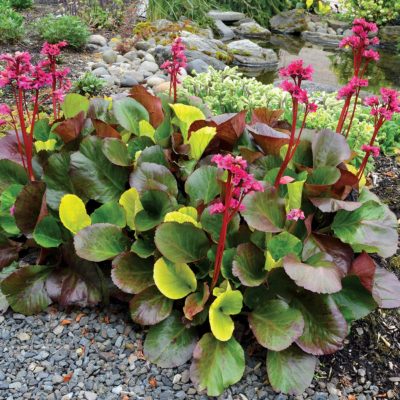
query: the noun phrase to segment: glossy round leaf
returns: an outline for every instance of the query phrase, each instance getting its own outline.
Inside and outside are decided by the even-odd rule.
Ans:
[[[281,351],[287,348],[297,339],[302,335],[304,327],[304,321],[301,312],[295,308],[291,308],[287,303],[282,300],[269,300],[263,302],[253,311],[249,315],[249,325],[258,341],[262,346],[275,351]]]
[[[38,265],[30,265],[18,269],[2,281],[1,286],[1,291],[6,297],[8,302],[14,311],[26,315],[30,315],[38,313],[44,310],[47,306],[51,304],[51,300],[45,288],[45,282],[48,276],[51,271],[51,267]]]
[[[84,96],[80,95],[76,93],[70,93],[66,95],[61,107],[63,111],[64,115],[66,119],[72,118],[79,114],[82,111],[86,114],[89,108],[89,100]]]
[[[128,154],[128,150],[126,144],[119,139],[115,138],[105,138],[102,143],[102,150],[104,154],[110,162],[116,165],[123,166],[130,166],[132,163]]]
[[[183,309],[185,316],[188,320],[192,320],[198,314],[203,311],[206,303],[210,295],[210,291],[208,286],[206,282],[204,282],[202,287],[199,288],[197,292],[193,293],[186,297],[185,304]]]
[[[131,318],[135,322],[142,325],[154,325],[166,319],[171,313],[173,305],[173,301],[167,298],[161,293],[159,291],[156,286],[151,286],[133,297],[129,305]]]
[[[205,257],[210,246],[209,240],[203,230],[200,229],[189,223],[180,224],[175,222],[168,222],[160,225],[156,230],[155,241],[157,247],[161,254],[169,260],[176,263],[190,263],[201,259]]]
[[[173,263],[163,258],[159,258],[154,265],[154,281],[157,287],[163,295],[164,294],[167,298],[174,299],[180,299],[195,291],[197,287],[197,281],[195,275],[188,265],[184,263]]]
[[[378,303],[379,307],[384,308],[395,308],[400,307],[400,284],[399,280],[395,274],[389,271],[384,268],[377,266],[375,272],[372,293],[374,300]]]
[[[10,160],[6,159],[0,159],[0,192],[4,191],[6,188],[12,184],[27,185],[28,181],[27,175],[22,165],[16,163]]]
[[[246,286],[252,287],[261,285],[265,280],[267,276],[267,272],[265,269],[265,258],[263,252],[254,245],[250,243],[239,244],[237,248],[237,252],[233,262],[233,267],[232,272],[234,276],[238,277],[242,284]]]
[[[146,337],[144,344],[144,354],[149,361],[156,364],[162,368],[174,368],[183,364],[190,360],[197,341],[197,336],[194,328],[189,328],[182,323],[182,318],[175,310],[169,317],[158,324],[151,327]]]
[[[279,352],[272,351],[268,351],[267,360],[267,371],[269,380],[274,390],[278,392],[282,392],[286,394],[295,395],[301,395],[304,391],[312,382],[317,361],[317,358],[304,352],[296,346],[294,345],[287,349]]]
[[[274,236],[268,241],[268,250],[273,258],[274,260],[278,260],[284,257],[289,254],[300,255],[302,250],[302,243],[300,239],[286,231]]]
[[[54,217],[50,216],[46,216],[37,224],[33,233],[33,237],[37,244],[45,248],[52,248],[57,247],[63,242],[62,237],[62,233],[58,221]]]
[[[118,226],[110,224],[103,223],[101,224],[96,224],[80,230],[74,238],[74,244],[77,255],[86,260],[98,262],[110,259],[127,250],[130,241],[129,240]]]
[[[216,135],[216,127],[205,127],[193,132],[192,131],[188,142],[190,146],[190,150],[189,154],[191,159],[200,160],[201,157],[209,144]]]
[[[227,388],[241,379],[243,375],[245,367],[245,359],[243,349],[237,341],[233,338],[226,342],[222,342],[214,338],[211,333],[206,333],[200,340],[196,346],[193,353],[193,361],[190,370],[190,375],[193,382],[198,386],[198,391],[207,390],[208,396],[219,396]]]
[[[142,204],[141,204],[138,191],[133,187],[122,194],[119,200],[119,204],[124,208],[126,216],[126,222],[130,229],[135,230],[135,222],[134,224],[136,214],[143,209]]]
[[[139,134],[139,121],[144,120],[149,121],[149,114],[147,110],[137,101],[128,97],[127,97],[116,100],[113,101],[113,109],[114,115],[118,122],[123,128],[132,133]]]
[[[153,261],[141,258],[130,252],[122,254],[114,259],[112,265],[111,276],[114,284],[124,292],[132,294],[136,294],[153,285],[154,285],[153,274]]]
[[[91,225],[91,217],[87,214],[85,205],[81,199],[77,195],[68,194],[63,196],[60,203],[59,212],[60,219],[63,225],[70,231],[75,234],[84,228]]]
[[[126,227],[126,214],[124,208],[119,204],[115,202],[110,202],[105,204],[104,204],[98,208],[92,213],[90,217],[93,224],[102,223],[108,223],[116,225],[122,228]]]
[[[188,178],[185,184],[185,190],[190,198],[191,204],[196,205],[203,203],[207,205],[209,203],[217,196],[219,195],[221,189],[218,183],[218,168],[211,166],[202,166],[194,171]]]

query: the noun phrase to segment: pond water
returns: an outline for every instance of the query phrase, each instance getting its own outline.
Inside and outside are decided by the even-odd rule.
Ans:
[[[282,35],[272,35],[270,41],[266,42],[258,42],[261,46],[274,49],[278,54],[279,60],[279,68],[286,66],[292,61],[300,58],[304,60],[306,65],[312,64],[315,70],[313,78],[314,83],[321,86],[322,90],[325,87],[337,88],[343,86],[352,76],[352,56],[346,52],[333,49],[328,49],[304,41],[297,37]],[[380,49],[381,60],[376,64],[371,63],[368,72],[370,80],[369,92],[378,92],[380,87],[385,86],[396,88],[400,88],[400,54],[396,54]],[[264,72],[246,71],[248,75],[256,76],[261,82],[268,84],[273,82],[279,78],[277,72]]]

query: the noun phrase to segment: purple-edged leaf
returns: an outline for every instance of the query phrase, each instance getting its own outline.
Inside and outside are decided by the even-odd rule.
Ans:
[[[305,324],[303,334],[296,340],[296,344],[304,351],[311,354],[318,355],[331,354],[343,348],[343,342],[348,332],[348,327],[346,321],[332,297],[327,295],[320,295],[309,293],[295,299],[293,305],[302,312]]]
[[[362,252],[353,262],[350,269],[349,274],[358,276],[360,280],[362,285],[370,292],[372,292],[375,274],[376,269],[376,265],[374,261],[366,252]]]
[[[285,206],[284,202],[277,194],[274,188],[266,188],[264,192],[254,192],[246,196],[243,202],[246,210],[241,213],[248,225],[252,228],[264,232],[281,232],[286,221]]]
[[[22,243],[12,241],[5,237],[0,234],[0,271],[5,267],[11,264],[12,262],[17,260],[19,256],[19,252],[22,247]]]
[[[279,156],[281,147],[288,144],[290,139],[288,134],[280,132],[272,128],[266,124],[258,122],[250,126],[247,126],[248,131],[250,132],[253,137],[255,141],[262,149],[266,155],[275,155]]]
[[[190,375],[193,382],[198,386],[198,391],[207,390],[208,396],[218,396],[229,386],[237,382],[242,378],[245,367],[245,359],[243,349],[234,337],[225,342],[219,341],[210,333],[206,333],[200,340],[194,350],[193,355],[193,361],[190,370]]]
[[[22,166],[23,165],[22,161],[21,156],[18,149],[18,142],[17,137],[15,132],[9,132],[4,136],[0,138],[0,160],[4,160],[3,159],[12,161]],[[22,134],[23,133],[19,132],[20,137],[22,138]]]
[[[51,304],[51,300],[45,288],[45,282],[52,268],[48,266],[36,265],[29,265],[18,269],[2,281],[1,286],[1,291],[6,297],[9,304],[14,311],[26,315],[32,315],[44,310],[47,306]]]
[[[357,202],[345,201],[332,198],[309,198],[313,205],[323,212],[331,213],[336,212],[340,210],[353,211],[360,207],[363,203]]]
[[[332,131],[325,129],[315,135],[312,142],[313,160],[313,164],[314,168],[329,166],[334,167],[351,158],[351,151],[345,137]]]
[[[173,300],[167,298],[158,290],[156,286],[151,286],[133,297],[130,303],[130,314],[133,321],[142,325],[154,325],[166,319],[171,313],[173,304]]]
[[[248,315],[249,323],[251,329],[257,340],[262,346],[275,351],[281,351],[287,348],[297,339],[302,335],[304,327],[304,322],[302,314],[298,309],[290,307],[287,303],[282,300],[269,300],[264,302]]]
[[[312,382],[317,361],[317,358],[304,352],[296,346],[294,345],[283,351],[276,352],[274,351],[268,351],[267,360],[267,368],[268,378],[274,390],[280,392],[291,395],[301,395],[304,391]]]
[[[400,282],[395,274],[381,267],[376,266],[373,285],[372,292],[373,297],[378,304],[382,308],[395,308],[400,307]]]
[[[22,166],[10,160],[5,159],[0,161],[0,191],[2,192],[8,188],[11,184],[17,184],[26,185],[28,182],[27,174]]]
[[[208,286],[206,282],[204,282],[202,287],[197,291],[193,293],[186,297],[184,306],[183,310],[186,318],[191,321],[196,315],[204,310],[204,307],[210,295],[210,291]]]
[[[25,186],[17,197],[15,204],[15,217],[16,223],[21,232],[28,234],[33,232],[38,221],[41,213],[46,187],[45,182],[32,182]]]
[[[142,291],[148,287],[154,285],[153,272],[154,261],[150,258],[146,259],[142,258],[130,252],[122,254],[114,259],[112,265],[111,277],[115,285],[123,291],[132,294],[136,294]]]
[[[370,292],[363,287],[358,277],[354,276],[349,276],[344,278],[342,282],[343,288],[341,291],[332,295],[341,312],[348,323],[350,323],[366,316],[377,307],[377,303],[374,300]]]
[[[322,257],[317,259],[311,265],[300,261],[293,255],[289,255],[284,258],[283,263],[284,268],[289,277],[295,281],[297,285],[313,292],[318,293],[336,293],[342,289],[341,280],[342,276],[342,272],[334,263],[332,257],[326,254],[320,253]]]
[[[234,259],[233,264],[232,272],[234,276],[238,277],[242,284],[246,286],[252,287],[261,285],[265,280],[267,276],[267,272],[265,269],[265,257],[262,251],[260,250],[254,245],[250,243],[239,244],[237,248],[237,252]]]
[[[182,323],[182,317],[175,310],[169,317],[158,324],[151,327],[146,337],[144,344],[144,354],[148,360],[162,368],[174,368],[179,366],[190,360],[198,338],[194,328],[189,328]]]
[[[99,224],[95,224],[81,230],[74,236],[74,244],[77,255],[82,258],[91,261],[98,262],[107,260],[112,258],[127,250],[128,246],[130,242],[129,237],[125,236],[121,228],[115,225],[106,223],[101,223]]]

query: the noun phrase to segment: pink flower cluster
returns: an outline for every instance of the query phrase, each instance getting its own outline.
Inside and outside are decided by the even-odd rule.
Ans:
[[[366,79],[361,79],[355,76],[353,76],[351,80],[348,83],[348,84],[341,88],[338,92],[337,99],[341,99],[348,98],[352,97],[357,91],[359,88],[368,86],[368,80]]]
[[[212,157],[212,162],[216,163],[219,169],[220,168],[229,172],[228,186],[225,190],[229,191],[229,204],[228,208],[233,212],[242,211],[245,209],[242,201],[245,195],[251,192],[264,191],[264,187],[259,181],[255,180],[254,176],[246,171],[247,167],[247,162],[242,157],[238,156],[235,157],[230,154],[224,155],[219,154]],[[212,214],[223,213],[226,209],[226,204],[224,204],[220,198],[216,202],[211,205],[210,212]]]
[[[279,74],[282,77],[290,77],[295,81],[312,80],[312,75],[314,71],[313,67],[310,65],[306,67],[303,66],[303,60],[295,60],[290,64],[286,67],[280,69]]]
[[[65,41],[63,41],[56,44],[50,44],[47,42],[45,42],[41,50],[41,54],[50,57],[56,57],[60,55],[61,53],[61,49],[67,46],[69,44]]]
[[[362,18],[357,18],[353,22],[352,32],[355,34],[344,38],[339,45],[341,48],[346,47],[351,47],[355,49],[365,48],[371,45],[376,45],[380,43],[378,37],[374,37],[370,40],[369,35],[372,33],[378,33],[378,28],[376,24],[372,22],[368,22]]]
[[[361,150],[372,154],[373,157],[378,157],[380,153],[380,149],[378,146],[374,146],[365,144],[361,146]]]
[[[382,102],[380,101],[378,96],[370,96],[365,99],[364,104],[371,107],[371,115],[381,117],[386,120],[391,120],[394,113],[400,113],[400,94],[395,89],[385,88],[381,88],[381,94]]]
[[[305,215],[303,211],[300,209],[292,209],[287,215],[287,220],[292,220],[294,221],[303,220],[305,219]]]

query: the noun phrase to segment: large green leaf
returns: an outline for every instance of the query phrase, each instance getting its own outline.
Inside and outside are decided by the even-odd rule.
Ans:
[[[130,314],[133,321],[142,325],[154,325],[166,319],[171,313],[173,304],[173,300],[167,298],[161,293],[159,291],[156,286],[151,286],[133,297],[130,303]]]
[[[217,134],[216,128],[212,127],[204,127],[191,133],[188,143],[190,145],[190,149],[189,154],[191,159],[199,160],[203,154],[205,150],[211,141]]]
[[[254,245],[250,243],[239,244],[237,248],[237,252],[233,262],[232,272],[234,276],[238,277],[243,285],[252,287],[261,285],[265,280],[267,276],[267,272],[265,269],[265,258],[263,252]]]
[[[278,260],[284,257],[289,254],[300,255],[302,250],[302,243],[300,239],[288,232],[284,231],[284,232],[274,236],[268,241],[267,246],[270,253],[274,260]]]
[[[2,229],[6,232],[11,235],[19,235],[20,231],[16,224],[15,217],[11,211],[15,203],[16,199],[20,193],[24,186],[17,184],[12,184],[5,190],[1,193],[0,200],[0,225]]]
[[[65,152],[66,153],[54,153],[49,157],[45,166],[44,167],[44,174],[43,179],[46,184],[46,200],[48,205],[54,210],[58,210],[62,197],[67,194],[75,194],[76,191],[69,175],[70,163],[70,154]]]
[[[37,244],[45,248],[52,248],[57,247],[63,242],[61,230],[58,221],[54,217],[50,216],[46,216],[37,224],[33,233],[33,237]]]
[[[281,351],[287,348],[297,339],[302,335],[304,327],[304,321],[301,312],[294,308],[289,307],[287,303],[282,300],[269,300],[264,302],[249,314],[249,324],[258,342],[263,346],[271,350],[277,351]]]
[[[218,183],[218,168],[211,166],[202,166],[193,172],[188,178],[185,184],[185,192],[189,195],[191,203],[196,206],[202,203],[202,202],[207,205],[209,203],[220,193],[220,187]]]
[[[173,263],[166,259],[160,257],[154,265],[154,281],[157,287],[166,297],[174,300],[184,298],[190,293],[195,291],[197,287],[197,281],[195,275],[188,265],[184,263]]]
[[[163,368],[173,368],[181,365],[190,360],[197,341],[197,336],[194,328],[189,328],[182,323],[182,318],[175,310],[169,317],[158,324],[151,327],[146,337],[144,344],[144,353],[147,359],[152,362]]]
[[[47,277],[51,271],[51,267],[38,265],[30,265],[18,269],[1,282],[1,291],[6,297],[8,302],[14,311],[26,315],[32,315],[44,310],[47,306],[51,304],[51,300],[45,288],[45,282]]]
[[[77,255],[82,258],[87,260],[96,262],[108,260],[127,250],[128,246],[130,242],[119,227],[115,225],[104,223],[92,225],[81,230],[78,233],[74,238],[74,244]]]
[[[111,276],[114,284],[124,292],[132,294],[136,294],[153,285],[154,285],[153,274],[153,261],[150,259],[144,259],[139,257],[133,253],[129,252],[120,255],[113,260],[112,265]]]
[[[132,163],[128,154],[127,146],[122,140],[115,138],[105,138],[102,143],[102,149],[104,154],[109,161],[114,164],[120,166],[130,166]]]
[[[135,188],[131,188],[124,192],[119,199],[119,203],[124,209],[126,217],[126,222],[129,228],[135,231],[135,226],[134,222],[137,213],[143,209],[140,201],[139,194]]]
[[[383,257],[389,257],[396,252],[398,236],[397,231],[397,221],[396,217],[388,208],[388,207],[373,200],[368,200],[362,206],[353,211],[339,210],[336,215],[332,224],[332,228],[336,236],[342,241],[349,244],[357,252],[364,250],[368,252],[376,252]]]
[[[224,389],[237,382],[242,378],[245,367],[245,362],[244,351],[238,342],[233,338],[226,342],[222,342],[214,338],[211,333],[205,333],[196,346],[193,353],[193,361],[190,370],[191,379],[198,386],[198,390],[207,390],[208,396],[218,396],[223,393]]]
[[[344,278],[342,282],[343,288],[341,291],[332,295],[341,312],[348,323],[350,323],[366,316],[377,307],[377,305],[369,291],[363,287],[358,277],[354,276],[349,276]]]
[[[285,350],[277,352],[273,351],[268,351],[267,360],[267,371],[269,380],[274,390],[278,392],[282,392],[286,394],[295,395],[301,395],[304,391],[311,383],[314,375],[314,371],[317,363],[317,358],[311,355],[305,353],[300,349],[294,345]]]
[[[143,209],[136,214],[134,222],[135,228],[139,231],[147,231],[162,223],[166,214],[174,209],[175,205],[175,199],[171,197],[165,192],[157,190],[148,190],[140,198]]]
[[[164,257],[175,263],[188,263],[196,261],[206,257],[210,244],[208,239],[204,231],[196,227],[190,223],[184,223],[168,222],[162,224],[156,229],[155,242],[158,249]]]
[[[329,166],[322,166],[313,170],[308,176],[307,180],[307,184],[314,185],[332,185],[336,183],[339,179],[341,175],[339,169],[335,167]]]
[[[118,226],[122,228],[126,227],[126,214],[125,210],[122,205],[115,202],[111,202],[104,204],[95,210],[90,216],[93,224],[100,223],[110,223]]]
[[[177,181],[169,169],[162,165],[153,163],[143,162],[130,176],[129,180],[130,186],[136,188],[140,194],[142,194],[149,190],[158,190],[166,192],[172,196],[176,196],[178,192]]]
[[[19,184],[23,185],[27,184],[28,180],[26,172],[22,166],[12,161],[5,159],[0,159],[0,192],[4,191],[6,188],[12,184]]]
[[[345,137],[332,131],[325,129],[315,135],[312,142],[313,162],[314,169],[315,168],[327,166],[336,167],[341,163],[351,158],[351,151]]]
[[[240,313],[243,305],[243,298],[242,293],[238,290],[227,290],[227,291],[219,295],[210,306],[209,313],[209,320],[211,329],[214,336],[221,341],[228,341],[232,336],[234,329],[234,322],[230,316]]]
[[[102,151],[102,140],[94,136],[91,136],[84,139],[80,146],[80,151],[76,152],[71,155],[71,176],[74,186],[78,192],[80,197],[93,199],[102,203],[106,203],[112,201],[118,201],[126,186],[128,178],[129,170],[125,168],[112,164],[104,155]]]
[[[16,224],[23,234],[29,234],[33,232],[38,221],[41,213],[46,186],[44,182],[33,182],[26,185],[18,195],[15,204],[15,215]]]
[[[89,108],[89,100],[84,96],[74,93],[70,93],[65,96],[64,102],[62,103],[62,108],[65,118],[73,118],[82,111],[86,114]]]
[[[343,342],[348,332],[348,327],[345,319],[331,296],[327,295],[317,295],[309,292],[301,297],[296,298],[293,304],[296,307],[302,312],[305,324],[303,334],[296,342],[299,347],[306,352],[311,354],[318,355],[331,354],[343,348]]]
[[[149,114],[147,110],[137,101],[131,98],[127,97],[113,101],[113,109],[114,115],[118,122],[123,128],[132,133],[139,134],[139,122],[142,120],[149,121]]]
[[[285,207],[283,200],[279,198],[274,188],[266,189],[264,192],[254,192],[246,196],[243,202],[246,209],[241,213],[250,227],[263,232],[281,232],[286,220]]]

